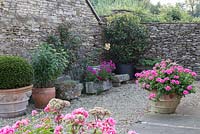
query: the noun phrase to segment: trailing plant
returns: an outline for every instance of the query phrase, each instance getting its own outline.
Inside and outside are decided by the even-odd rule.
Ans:
[[[20,57],[14,56],[0,56],[0,89],[7,89],[20,88],[26,86],[28,86],[32,84],[33,76],[33,70],[30,64],[24,59]]]
[[[68,56],[64,50],[62,49],[57,50],[53,48],[53,47],[46,43],[45,43],[41,45],[35,50],[35,52],[32,57],[32,64],[34,72],[34,81],[35,87],[43,88],[47,88],[53,86],[54,82],[58,76],[62,74],[64,70],[67,66],[69,62],[67,58]]]
[[[110,43],[111,45],[110,49],[108,54],[111,59],[112,60],[116,63],[130,63],[137,62],[139,56],[143,54],[148,47],[149,47],[148,38],[149,37],[148,32],[145,26],[141,24],[139,18],[130,14],[118,14],[108,18],[108,23],[106,28],[105,29],[105,34],[106,42]]]

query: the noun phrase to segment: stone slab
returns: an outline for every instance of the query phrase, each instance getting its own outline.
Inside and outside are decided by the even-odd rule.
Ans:
[[[135,130],[140,134],[200,134],[200,117],[187,115],[187,116],[175,114],[160,114],[148,113],[142,118],[140,123],[136,124],[133,128]]]
[[[130,76],[127,74],[123,74],[119,75],[115,75],[112,81],[114,83],[119,83],[123,82],[128,81],[130,80]]]
[[[190,128],[180,128],[175,126],[173,127],[169,127],[160,125],[146,124],[137,124],[139,125],[135,125],[133,128],[133,130],[134,130],[140,134],[200,134],[200,129]]]
[[[200,117],[187,116],[172,114],[173,115],[161,114],[148,114],[143,117],[142,122],[159,124],[164,124],[176,126],[184,126],[191,127],[200,128]]]

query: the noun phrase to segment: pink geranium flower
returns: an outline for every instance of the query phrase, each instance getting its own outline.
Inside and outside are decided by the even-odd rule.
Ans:
[[[171,89],[171,87],[170,86],[166,86],[165,89],[166,91],[170,91]]]
[[[187,90],[192,90],[193,89],[192,85],[188,85],[190,86],[187,86]]]
[[[184,90],[183,93],[185,95],[189,94],[189,91],[188,90]]]

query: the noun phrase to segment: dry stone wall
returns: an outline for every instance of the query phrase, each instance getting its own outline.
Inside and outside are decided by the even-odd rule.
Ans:
[[[31,50],[32,50],[39,44],[46,39],[49,34],[55,33],[58,26],[63,23],[72,23],[72,30],[81,37],[82,43],[80,49],[80,53],[81,57],[85,56],[94,49],[101,47],[102,43],[102,31],[101,27],[98,22],[85,0],[1,0],[0,3],[0,55],[6,55],[4,54],[13,55],[20,55],[24,57],[30,57]]]
[[[190,68],[195,71],[200,75],[200,23],[195,24],[193,23],[168,23],[170,24],[162,23],[148,23],[150,24],[146,24],[150,32],[151,48],[151,49],[146,53],[147,57],[160,57],[165,58],[163,59],[169,58],[185,66]]]

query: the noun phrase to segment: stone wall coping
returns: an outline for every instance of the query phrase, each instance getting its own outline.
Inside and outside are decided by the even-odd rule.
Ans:
[[[156,24],[164,24],[162,25],[169,24],[200,24],[200,22],[195,22],[197,23],[193,22],[192,23],[190,22],[147,22],[143,23],[140,24],[144,24],[151,24],[149,25]]]

